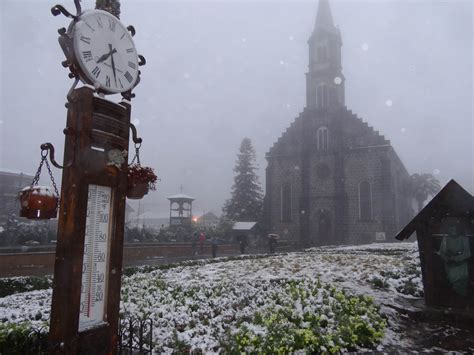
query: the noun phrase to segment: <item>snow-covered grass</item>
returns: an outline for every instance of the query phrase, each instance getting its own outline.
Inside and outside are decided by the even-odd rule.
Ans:
[[[177,350],[199,349],[205,353],[223,351],[287,352],[301,349],[321,351],[356,350],[374,346],[379,342],[378,350],[402,343],[404,335],[399,333],[397,327],[398,315],[392,306],[406,307],[404,300],[420,296],[422,291],[417,246],[413,243],[311,248],[307,251],[269,256],[253,256],[208,262],[186,263],[169,268],[151,268],[123,278],[121,313],[141,317],[148,317],[154,320],[153,338],[156,352],[169,352]],[[0,319],[4,324],[28,322],[35,326],[42,326],[49,318],[51,290],[37,290],[0,298]]]

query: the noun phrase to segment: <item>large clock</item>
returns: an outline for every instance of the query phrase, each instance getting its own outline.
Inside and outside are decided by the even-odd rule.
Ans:
[[[72,41],[72,48],[74,59],[77,65],[78,73],[81,80],[96,87],[100,91],[111,94],[125,92],[132,89],[137,83],[139,75],[139,68],[138,55],[132,38],[127,29],[116,17],[106,11],[98,10],[90,10],[82,13],[77,21],[73,21],[69,27],[68,34]]]

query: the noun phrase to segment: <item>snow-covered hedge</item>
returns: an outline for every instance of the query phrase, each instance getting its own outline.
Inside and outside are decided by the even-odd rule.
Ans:
[[[269,256],[249,256],[187,262],[170,266],[136,268],[129,270],[123,278],[121,312],[126,317],[151,318],[154,323],[153,338],[155,351],[167,353],[194,350],[206,353],[219,352],[275,353],[299,351],[332,352],[373,348],[379,343],[378,351],[391,344],[399,344],[402,340],[393,329],[384,330],[386,326],[385,316],[389,317],[389,322],[396,330],[398,319],[391,308],[407,295],[417,296],[422,289],[416,244],[406,244],[347,247],[325,247],[303,252]],[[19,323],[40,327],[49,321],[51,289],[18,293],[0,299],[0,334]],[[377,277],[385,287],[379,287],[373,281]]]

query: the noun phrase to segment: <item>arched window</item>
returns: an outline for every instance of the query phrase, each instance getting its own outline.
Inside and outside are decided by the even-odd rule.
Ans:
[[[328,142],[328,128],[324,126],[322,127],[320,127],[317,131],[317,149],[320,150],[327,150],[329,145]]]
[[[323,83],[317,86],[317,107],[321,109],[323,108],[327,108],[329,105],[330,88],[328,88],[328,84]]]
[[[319,46],[317,52],[317,58],[318,62],[322,62],[327,60],[328,55],[327,54],[327,47],[325,46]]]
[[[291,188],[289,185],[285,185],[281,187],[281,221],[287,222],[291,221],[291,213],[292,209],[291,198]]]
[[[371,186],[368,181],[364,181],[359,184],[359,219],[363,221],[368,221],[372,220],[372,195]]]

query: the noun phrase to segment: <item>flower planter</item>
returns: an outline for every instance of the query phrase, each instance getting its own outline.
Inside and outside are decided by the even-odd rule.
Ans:
[[[130,185],[129,185],[127,189],[127,198],[132,199],[140,199],[144,197],[148,192],[149,188],[147,183],[138,183]]]
[[[52,188],[44,186],[35,186],[31,187],[29,186],[24,188],[19,194],[19,199],[21,208],[20,213],[20,217],[25,217],[29,219],[49,219],[57,217],[58,197]]]
[[[139,164],[135,164],[128,167],[128,184],[126,196],[130,199],[141,199],[147,194],[149,190],[155,190],[156,188],[155,184],[158,179],[152,168],[148,167],[143,167]]]

